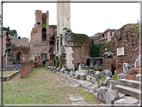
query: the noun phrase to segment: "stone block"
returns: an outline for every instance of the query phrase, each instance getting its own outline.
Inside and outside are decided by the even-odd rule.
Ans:
[[[113,78],[107,77],[105,81],[105,82],[102,83],[106,86],[108,86],[110,84],[109,80],[113,80]]]
[[[86,76],[85,73],[81,73],[79,76],[81,80],[86,80]]]
[[[142,75],[141,74],[137,74],[136,77],[136,81],[138,81],[142,80]],[[140,80],[140,78],[141,78],[141,79]]]
[[[110,83],[109,88],[110,89],[116,90],[115,89],[115,85],[119,84],[114,80],[109,80]]]
[[[118,94],[120,98],[124,98],[125,96],[125,94],[119,92]]]
[[[105,77],[111,77],[112,75],[112,74],[111,70],[104,70],[103,72],[105,73]]]
[[[97,94],[97,98],[100,100],[105,102],[105,98],[104,97],[106,93],[106,91],[109,89],[105,87],[102,87],[98,89]]]
[[[124,79],[120,79],[119,82],[119,84],[125,86],[138,89],[140,88],[138,87],[142,85],[140,81],[132,80]]]
[[[124,79],[126,74],[122,73],[121,73],[117,75],[118,81],[120,79]]]
[[[139,74],[139,68],[130,68],[130,70],[134,70],[136,74]]]
[[[135,99],[137,98],[129,97],[124,97],[124,98],[114,101],[114,105],[119,104],[130,104],[128,105],[133,104],[139,104],[139,100]]]
[[[108,89],[105,94],[104,97],[106,104],[114,104],[114,101],[118,100],[119,98],[118,92],[116,90]]]
[[[123,63],[123,73],[126,74],[127,74],[127,71],[132,67],[127,63]]]
[[[132,97],[134,97],[138,99],[139,99],[139,95],[141,95],[140,92],[140,90],[135,88],[133,88],[121,85],[115,85],[115,89],[119,92],[124,94],[129,95]]]
[[[91,76],[89,75],[87,75],[86,78],[87,81],[91,81]]]

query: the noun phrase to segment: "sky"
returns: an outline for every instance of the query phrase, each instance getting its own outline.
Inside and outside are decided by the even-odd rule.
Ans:
[[[91,36],[99,32],[104,32],[107,28],[114,29],[118,29],[120,28],[124,25],[128,23],[137,23],[137,19],[138,21],[140,17],[140,4],[138,3],[70,3],[71,17],[71,28],[74,33],[80,33],[85,34],[89,36]],[[32,28],[34,27],[35,21],[35,10],[39,9],[43,12],[49,11],[49,25],[57,25],[57,14],[56,3],[4,3],[3,6],[3,24],[4,28],[9,26],[11,30],[15,29],[18,33],[18,35],[22,37],[26,37],[30,39]]]

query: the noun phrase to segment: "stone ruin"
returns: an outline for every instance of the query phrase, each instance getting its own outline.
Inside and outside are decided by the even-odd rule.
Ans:
[[[62,68],[54,66],[47,66],[47,68],[45,69],[53,71],[56,73],[60,73],[66,75],[68,75],[69,78],[77,79],[80,85],[88,90],[93,93],[97,92],[96,94],[97,98],[107,104],[115,104],[113,105],[122,104],[140,104],[141,100],[140,102],[139,94],[140,96],[141,94],[139,91],[139,87],[141,84],[140,80],[139,79],[141,75],[139,74],[138,73],[137,69],[131,68],[131,66],[129,64],[125,63],[123,64],[124,68],[123,73],[119,74],[118,75],[119,85],[112,77],[112,73],[111,71],[107,69],[102,71],[96,71],[92,70],[89,66],[84,66],[86,67],[82,68],[80,63],[78,70],[75,70],[74,66],[71,70],[67,70],[67,66],[63,66]],[[136,76],[136,80],[133,80],[125,79],[127,74],[130,75],[138,74]],[[100,78],[103,77],[105,78],[105,82],[99,81],[98,83],[98,78]],[[138,60],[137,58],[136,62]],[[134,71],[136,72],[133,72]],[[135,91],[136,90],[138,91]]]

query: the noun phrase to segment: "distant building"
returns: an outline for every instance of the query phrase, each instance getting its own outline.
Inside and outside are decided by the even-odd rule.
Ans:
[[[106,30],[105,30],[103,34],[104,34],[105,41],[106,43],[112,40],[114,40],[114,34],[116,30],[114,29],[108,29]]]
[[[105,42],[105,39],[103,33],[96,33],[94,37],[94,42]]]
[[[96,33],[93,38],[95,43],[96,42],[106,43],[112,40],[114,40],[114,34],[116,30],[114,29],[108,29],[106,30],[102,33]]]

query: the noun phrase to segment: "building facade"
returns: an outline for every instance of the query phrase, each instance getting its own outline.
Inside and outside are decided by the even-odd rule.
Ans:
[[[116,30],[114,29],[108,29],[106,30],[102,33],[96,33],[93,38],[95,43],[96,42],[106,43],[112,40],[114,40],[114,34]]]

